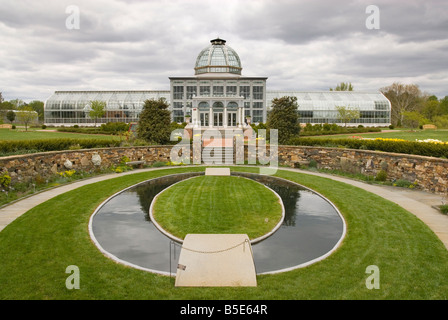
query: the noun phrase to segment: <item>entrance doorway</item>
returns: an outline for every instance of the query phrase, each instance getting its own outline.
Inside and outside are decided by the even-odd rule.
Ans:
[[[236,127],[236,122],[237,122],[236,118],[237,114],[236,112],[228,112],[227,115],[227,126],[232,127]]]
[[[214,114],[214,121],[213,125],[216,127],[222,127],[223,125],[223,112],[216,112],[212,113]]]
[[[200,123],[201,127],[204,126],[204,127],[208,127],[209,125],[209,113],[208,111],[206,112],[200,112]]]

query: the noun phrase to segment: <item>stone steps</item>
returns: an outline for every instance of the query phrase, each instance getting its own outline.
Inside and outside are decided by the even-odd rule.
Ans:
[[[234,158],[234,152],[233,147],[204,147],[202,150],[202,163],[207,164],[233,164],[235,159]]]

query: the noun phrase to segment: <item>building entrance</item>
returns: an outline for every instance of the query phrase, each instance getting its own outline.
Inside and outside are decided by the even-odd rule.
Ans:
[[[208,127],[209,125],[209,113],[208,111],[206,112],[200,112],[200,123],[201,127]]]
[[[223,112],[214,112],[214,119],[213,126],[216,127],[222,127],[223,125]]]
[[[237,122],[236,117],[237,117],[237,113],[235,112],[228,112],[227,115],[227,126],[230,127],[236,127]]]

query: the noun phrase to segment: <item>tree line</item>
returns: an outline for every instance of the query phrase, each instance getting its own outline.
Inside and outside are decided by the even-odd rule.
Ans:
[[[44,102],[36,100],[27,103],[20,99],[14,99],[9,101],[5,101],[3,97],[0,91],[0,123],[6,118],[11,124],[16,120],[24,124],[27,130],[28,125],[33,122],[37,118],[40,122],[44,122]]]
[[[392,105],[391,114],[391,121],[393,125],[415,128],[425,124],[433,124],[440,128],[448,128],[448,95],[440,99],[435,96],[421,90],[417,84],[404,84],[397,82],[389,86],[381,88],[380,91],[388,98]]]
[[[396,82],[391,85],[378,89],[391,103],[391,124],[398,127],[408,127],[413,129],[426,124],[433,124],[439,128],[448,128],[448,95],[440,99],[434,95],[422,91],[417,84],[405,84]],[[346,122],[352,119],[356,119],[358,115],[355,110],[343,106],[337,108],[342,122]],[[353,84],[341,82],[334,89],[330,87],[330,91],[353,91]]]

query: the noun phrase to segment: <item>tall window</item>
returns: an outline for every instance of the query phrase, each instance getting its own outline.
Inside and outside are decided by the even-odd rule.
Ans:
[[[253,110],[253,120],[252,122],[256,123],[263,122],[263,110]]]
[[[184,122],[184,114],[182,110],[173,110],[173,121],[180,123]]]
[[[187,95],[186,93],[187,97],[185,98],[189,99],[192,99],[193,95],[196,95],[197,93],[197,87],[195,86],[188,86],[186,87],[187,91]]]
[[[174,86],[173,89],[173,99],[175,99],[179,100],[183,99],[184,87],[182,86]]]
[[[210,86],[200,86],[200,96],[209,96],[210,94]]]
[[[229,96],[233,96],[237,94],[237,86],[227,86],[226,89],[226,95]]]
[[[213,86],[213,96],[224,96],[224,87],[222,86]]]
[[[250,86],[240,86],[240,96],[244,97],[245,99],[250,98]]]
[[[263,86],[254,86],[253,89],[253,99],[258,100],[262,100],[263,98]]]

